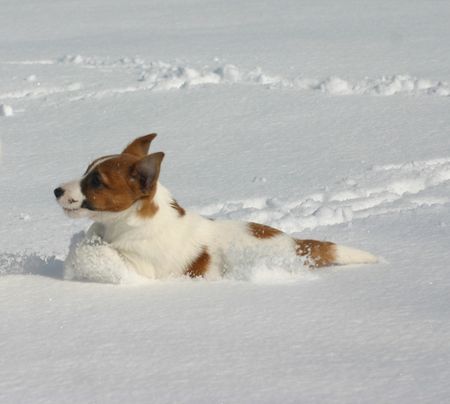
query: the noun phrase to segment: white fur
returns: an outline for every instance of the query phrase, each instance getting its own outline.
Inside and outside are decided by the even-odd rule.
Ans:
[[[370,263],[374,263],[378,262],[378,258],[370,253],[365,251],[349,247],[342,245],[336,245],[336,264],[342,265],[351,264]]]
[[[85,217],[89,216],[89,211],[81,208],[82,203],[85,198],[81,191],[80,180],[75,180],[64,184],[60,186],[64,190],[64,194],[57,200],[60,205],[64,210],[67,215],[72,218],[78,218]]]

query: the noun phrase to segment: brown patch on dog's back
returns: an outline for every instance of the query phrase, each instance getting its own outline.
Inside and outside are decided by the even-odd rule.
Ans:
[[[198,257],[189,265],[185,272],[185,274],[193,278],[200,277],[204,276],[208,269],[211,259],[211,258],[206,247],[203,247],[202,251]]]
[[[283,233],[279,230],[266,225],[250,222],[247,225],[252,235],[253,236],[260,239],[266,239],[274,237]]]
[[[185,213],[185,209],[181,207],[175,199],[173,199],[170,204],[172,208],[176,210],[178,213],[180,217],[184,216],[186,212]]]
[[[298,256],[302,256],[306,257],[306,264],[315,267],[320,267],[327,266],[331,265],[335,263],[336,255],[336,244],[329,242],[320,241],[312,240],[304,240],[294,239],[296,246],[296,253]]]

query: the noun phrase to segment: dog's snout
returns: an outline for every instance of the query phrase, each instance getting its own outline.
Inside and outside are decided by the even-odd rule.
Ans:
[[[55,197],[58,199],[64,194],[64,189],[60,187],[59,187],[55,189],[54,192]]]

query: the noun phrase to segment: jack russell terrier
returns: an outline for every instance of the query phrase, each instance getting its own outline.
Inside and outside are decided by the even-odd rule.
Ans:
[[[148,278],[159,279],[177,276],[204,277],[208,279],[220,279],[232,266],[231,251],[237,247],[243,251],[252,251],[278,255],[294,259],[312,268],[346,264],[376,263],[378,258],[368,252],[324,241],[295,239],[277,229],[261,224],[222,220],[212,220],[185,210],[158,181],[164,153],[160,152],[148,154],[149,147],[157,134],[150,134],[134,140],[119,154],[100,157],[91,163],[81,178],[62,185],[54,190],[55,197],[66,214],[73,218],[89,217],[94,222],[87,234],[98,236],[116,250],[130,269]]]

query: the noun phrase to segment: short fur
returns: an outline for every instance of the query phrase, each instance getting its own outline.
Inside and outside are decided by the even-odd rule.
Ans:
[[[164,153],[147,154],[151,143],[157,134],[151,134],[136,139],[125,148],[122,153],[99,158],[89,165],[82,178],[65,184],[55,190],[58,202],[70,217],[90,217],[94,222],[88,233],[98,235],[119,252],[131,269],[144,276],[155,279],[186,275],[191,277],[220,278],[230,266],[232,251],[237,249],[284,256],[302,256],[300,261],[313,268],[339,264],[378,262],[377,258],[369,253],[329,242],[295,239],[276,229],[262,224],[208,219],[182,208],[169,192],[158,180]]]

